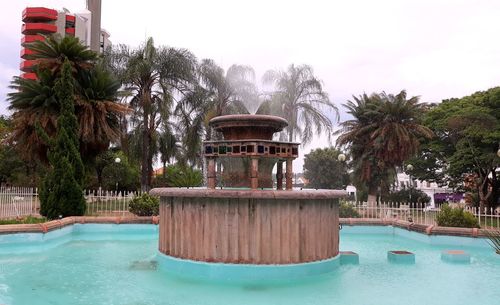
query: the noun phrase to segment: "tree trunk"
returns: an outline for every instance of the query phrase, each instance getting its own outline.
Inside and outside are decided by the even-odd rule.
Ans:
[[[127,132],[128,127],[128,123],[125,115],[122,115],[120,121],[121,130],[120,139],[120,143],[121,149],[126,156],[130,158],[129,151],[128,136]]]
[[[141,191],[149,191],[149,183],[148,185],[149,180],[148,176],[149,170],[150,142],[149,135],[149,105],[144,105],[143,110],[143,118],[142,145],[141,168]]]
[[[96,168],[96,174],[98,182],[99,187],[103,186],[102,185],[102,176],[103,168],[97,167]]]
[[[478,191],[480,202],[480,213],[484,213],[488,207],[488,203],[489,199],[492,195],[493,189],[488,182],[489,182],[489,178],[486,176],[482,177],[480,183],[478,183]]]
[[[368,196],[367,203],[369,207],[373,207],[377,205],[377,187],[370,186],[369,188],[368,186]]]
[[[153,152],[151,148],[153,146],[152,139],[151,130],[148,134],[149,136],[148,138],[149,142],[148,161],[148,166],[147,181],[148,189],[147,188],[148,192],[152,185],[153,169]]]
[[[377,197],[376,193],[374,194],[368,194],[368,198],[367,202],[369,207],[373,207],[377,205],[377,200],[376,202]]]

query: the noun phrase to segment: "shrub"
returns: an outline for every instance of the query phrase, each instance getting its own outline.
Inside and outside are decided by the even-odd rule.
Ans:
[[[151,216],[159,214],[159,199],[148,194],[149,193],[145,193],[134,197],[129,204],[129,211],[134,214],[138,216]]]
[[[430,202],[431,198],[427,194],[420,190],[413,188],[407,188],[394,192],[390,191],[387,195],[383,195],[381,199],[383,202],[412,203],[426,204]]]
[[[343,202],[340,204],[339,211],[339,217],[342,218],[358,218],[361,216],[360,215],[356,209],[351,205],[349,203]]]
[[[194,187],[201,186],[203,182],[203,173],[199,170],[190,168],[190,167],[178,165],[170,165],[166,167],[165,172],[163,176],[157,176],[154,180],[153,185],[156,187]]]
[[[466,211],[462,208],[452,208],[446,204],[441,207],[441,211],[437,214],[437,223],[439,226],[454,227],[479,228],[479,224],[477,218],[471,213]]]

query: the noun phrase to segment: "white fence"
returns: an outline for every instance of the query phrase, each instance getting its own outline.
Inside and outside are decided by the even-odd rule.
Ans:
[[[23,187],[0,187],[0,219],[5,218],[11,218],[22,217],[32,215],[39,215],[40,204],[39,203],[39,196],[37,188]],[[131,199],[136,195],[141,194],[138,192],[125,192],[105,191],[100,189],[98,190],[85,190],[84,194],[87,204],[87,209],[85,214],[89,216],[123,216],[128,215],[128,205]]]
[[[90,191],[88,190],[84,192],[87,204],[87,209],[85,214],[89,216],[121,216],[130,215],[128,210],[128,206],[131,199],[135,196],[140,194],[140,192],[124,192],[106,191],[100,190]]]
[[[33,215],[37,214],[39,209],[39,205],[37,189],[28,187],[0,187],[0,218],[12,218],[22,216]]]
[[[388,220],[399,219],[409,221],[420,224],[437,225],[437,221],[436,220],[440,209],[431,208],[421,203],[397,203],[393,202],[383,203],[379,203],[376,205],[370,205],[366,202],[347,202],[347,204],[353,208],[357,213],[356,217],[373,218]],[[489,229],[492,228],[500,228],[500,216],[499,209],[488,209],[481,210],[477,207],[470,207],[466,206],[465,210],[471,213],[477,218],[481,228]]]

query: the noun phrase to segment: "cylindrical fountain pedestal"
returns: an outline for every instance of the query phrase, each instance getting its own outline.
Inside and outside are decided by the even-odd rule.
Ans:
[[[159,251],[170,259],[168,269],[173,270],[177,264],[183,270],[193,268],[199,273],[205,273],[212,277],[216,274],[229,278],[234,278],[230,273],[238,263],[238,277],[256,277],[255,266],[259,266],[259,274],[266,280],[270,275],[262,271],[267,267],[274,270],[277,266],[282,271],[270,273],[288,278],[293,278],[330,271],[332,267],[337,265],[336,258],[339,252],[338,198],[346,194],[342,191],[328,190],[306,191],[293,191],[182,189],[165,188],[152,190],[152,194],[160,196],[160,220]],[[220,272],[221,264],[228,266],[227,272]],[[211,265],[219,271],[210,270]],[[245,266],[251,268],[245,271]]]

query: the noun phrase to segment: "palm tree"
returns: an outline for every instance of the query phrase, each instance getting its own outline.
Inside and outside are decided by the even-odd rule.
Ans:
[[[69,60],[74,75],[76,72],[90,69],[95,63],[98,58],[98,55],[80,42],[78,38],[71,36],[62,37],[59,35],[52,35],[48,36],[44,36],[45,39],[41,41],[34,41],[26,47],[34,52],[28,58],[36,61],[39,70],[49,70],[54,75],[59,75],[65,58]]]
[[[203,59],[200,65],[198,73],[200,77],[200,83],[201,87],[205,92],[204,96],[200,94],[198,97],[204,99],[204,103],[201,114],[204,115],[206,134],[206,140],[212,139],[212,132],[208,124],[209,120],[217,116],[229,114],[247,113],[258,104],[258,96],[255,84],[255,74],[253,70],[250,66],[238,65],[232,65],[226,72],[212,60],[208,59]]]
[[[153,39],[149,38],[142,46],[135,50],[131,50],[121,45],[110,54],[110,63],[128,91],[133,94],[129,104],[133,110],[132,118],[140,132],[141,150],[140,154],[141,162],[141,188],[146,190],[150,189],[152,176],[152,165],[157,143],[157,128],[163,123],[168,122],[174,102],[174,95],[178,93],[182,94],[189,90],[194,79],[196,59],[188,50],[165,47],[155,47]]]
[[[195,86],[195,88],[186,94],[177,104],[174,113],[177,120],[174,132],[178,135],[178,139],[182,144],[178,156],[182,164],[183,163],[190,163],[191,165],[200,167],[203,166],[201,161],[200,154],[203,136],[207,126],[205,117],[208,110],[209,104],[206,102],[208,98],[208,92],[199,86]]]
[[[340,134],[336,144],[348,146],[354,162],[354,174],[359,183],[364,183],[367,187],[369,195],[368,201],[371,205],[375,203],[378,189],[389,185],[394,174],[396,166],[402,166],[405,161],[418,152],[420,139],[433,137],[432,131],[419,123],[419,119],[425,108],[425,104],[420,104],[418,96],[407,99],[405,90],[396,95],[383,93],[379,94],[375,93],[369,96],[365,94],[358,97],[353,96],[353,101],[348,101],[344,106],[353,119],[342,122],[341,128],[336,134]]]
[[[320,135],[324,130],[329,137],[333,128],[332,120],[322,111],[321,107],[326,107],[326,110],[333,110],[338,118],[338,110],[335,106],[329,99],[327,93],[323,91],[321,81],[314,76],[312,67],[305,65],[296,66],[291,64],[286,71],[277,71],[271,70],[266,72],[263,77],[263,83],[267,85],[274,85],[274,90],[270,95],[270,99],[261,106],[259,113],[267,112],[284,117],[288,122],[287,132],[289,142],[294,141],[297,136],[300,136],[303,143],[307,143],[311,141],[314,132]],[[262,109],[268,109],[264,112]]]
[[[172,131],[169,125],[163,127],[163,131],[159,134],[158,141],[158,151],[160,155],[160,160],[163,166],[163,175],[165,178],[166,172],[166,164],[172,160],[175,157],[179,155],[179,147],[177,144],[177,138]]]
[[[67,57],[72,68],[75,88],[75,113],[78,119],[79,128],[80,151],[84,159],[91,159],[101,152],[107,149],[110,143],[116,141],[120,135],[119,122],[119,117],[128,111],[127,107],[116,102],[120,85],[103,67],[96,63],[97,55],[80,44],[78,39],[67,37],[62,39],[55,37],[47,37],[46,41],[37,41],[28,47],[38,51],[32,56],[39,63],[36,71],[38,80],[32,80],[14,77],[10,87],[15,91],[8,94],[8,99],[10,103],[9,109],[13,111],[13,127],[12,138],[21,149],[24,157],[29,160],[36,158],[46,161],[47,146],[40,138],[35,128],[38,123],[50,137],[55,135],[60,106],[55,96],[54,86],[55,81],[61,69],[63,59]]]

